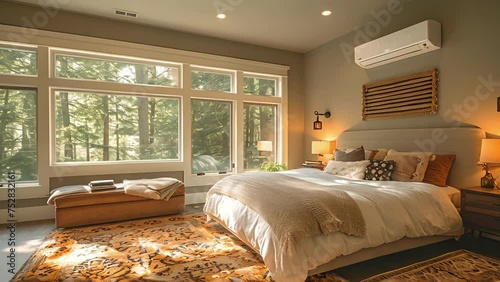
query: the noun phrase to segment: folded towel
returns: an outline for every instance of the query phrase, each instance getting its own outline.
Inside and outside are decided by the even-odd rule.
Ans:
[[[177,188],[183,185],[182,182],[174,178],[163,178],[148,179],[130,180],[123,180],[125,193],[129,195],[143,197],[158,200],[168,200],[175,192]]]
[[[85,193],[91,193],[91,189],[90,186],[86,185],[72,185],[70,186],[66,186],[58,188],[55,189],[51,191],[49,198],[47,202],[48,205],[54,205],[54,202],[56,198],[67,195]]]

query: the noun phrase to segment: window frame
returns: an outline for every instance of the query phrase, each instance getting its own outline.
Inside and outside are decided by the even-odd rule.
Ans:
[[[150,86],[177,89],[182,88],[182,82],[183,64],[166,61],[162,61],[143,58],[124,56],[109,54],[92,52],[88,52],[80,50],[72,50],[57,48],[50,48],[50,77],[56,79],[75,81],[85,81],[116,84],[134,86]],[[161,85],[134,83],[127,83],[112,81],[98,80],[88,79],[72,78],[57,76],[56,64],[57,64],[57,55],[77,57],[86,59],[90,59],[108,61],[114,61],[119,63],[132,64],[138,64],[177,68],[179,77],[177,86]]]
[[[236,71],[232,70],[223,69],[207,67],[208,66],[199,66],[191,65],[189,69],[191,74],[189,83],[190,85],[190,89],[188,90],[206,92],[224,93],[233,94],[237,94],[237,90],[236,75]],[[192,88],[192,72],[201,72],[217,74],[225,75],[229,75],[230,77],[230,91],[210,90],[200,89],[196,89]]]
[[[130,163],[134,164],[143,163],[177,163],[182,161],[182,146],[183,142],[182,129],[183,120],[182,109],[182,97],[171,95],[167,96],[149,95],[145,95],[131,92],[127,93],[93,90],[83,89],[61,88],[51,88],[50,93],[50,124],[52,129],[50,132],[51,137],[50,148],[50,165],[53,166],[63,167],[68,166],[99,166],[108,164],[113,165],[118,165]],[[107,161],[93,161],[57,162],[56,145],[57,140],[55,131],[56,125],[56,93],[61,91],[70,92],[92,92],[92,94],[103,94],[124,96],[154,98],[177,99],[179,108],[178,124],[178,128],[177,132],[178,136],[178,159],[157,159],[135,160]]]
[[[29,181],[20,181],[16,180],[16,185],[24,186],[28,186],[39,185],[40,181],[39,164],[39,151],[38,136],[39,132],[38,111],[38,90],[36,87],[16,86],[12,86],[0,84],[0,89],[18,90],[25,91],[34,91],[35,107],[36,130],[35,128],[36,136],[36,155],[37,179]],[[3,188],[7,187],[5,179],[0,179],[0,184],[4,184]]]
[[[21,44],[15,43],[11,43],[4,41],[0,41],[0,49],[9,49],[19,51],[27,51],[34,52],[36,56],[36,74],[20,74],[4,73],[0,73],[0,76],[7,76],[26,77],[38,78],[40,72],[39,69],[40,68],[39,61],[39,57],[38,46],[34,45]]]
[[[247,77],[252,78],[265,79],[270,80],[274,80],[276,81],[275,88],[275,94],[277,95],[271,96],[263,96],[247,93],[246,94],[243,90],[244,95],[249,96],[271,97],[277,97],[281,98],[283,94],[282,91],[282,86],[281,77],[279,76],[262,74],[246,72],[243,73],[243,78]]]
[[[236,146],[235,137],[235,124],[236,120],[235,115],[235,105],[234,101],[227,100],[221,99],[211,99],[195,97],[190,97],[191,110],[189,114],[191,118],[190,117],[190,122],[191,132],[193,131],[192,124],[192,105],[193,100],[218,102],[227,103],[230,105],[230,138],[229,142],[230,148],[229,147],[230,166],[228,171],[210,172],[198,173],[194,173],[192,168],[193,166],[193,162],[192,141],[190,148],[189,164],[190,162],[189,169],[188,173],[194,176],[216,175],[227,174],[231,174],[235,172],[236,165],[235,162],[235,144]],[[192,134],[190,140],[193,141]]]
[[[281,141],[279,128],[280,128],[279,118],[280,114],[280,105],[278,104],[261,103],[255,102],[251,102],[245,101],[244,103],[243,101],[243,106],[247,105],[254,106],[266,106],[275,107],[274,125],[275,129],[274,136],[275,141],[273,145],[273,152],[274,162],[278,162],[279,159],[281,159],[280,156]],[[251,169],[245,168],[243,163],[243,171],[254,171],[257,169]],[[261,97],[272,97],[270,96],[258,96]],[[243,156],[243,161],[245,160]],[[244,130],[245,126],[243,129]]]
[[[164,171],[184,171],[184,182],[186,186],[210,185],[227,175],[208,174],[204,176],[190,175],[191,158],[190,141],[190,117],[191,111],[189,99],[194,98],[218,99],[232,101],[233,121],[233,150],[232,159],[236,166],[233,170],[234,174],[243,172],[243,160],[237,147],[238,140],[242,140],[242,113],[243,101],[278,104],[278,111],[279,157],[276,161],[286,162],[288,149],[287,138],[288,101],[287,103],[288,66],[169,48],[107,39],[4,25],[0,25],[0,43],[5,42],[8,47],[16,45],[37,49],[37,76],[0,74],[0,84],[6,86],[37,87],[37,123],[38,175],[39,183],[17,190],[18,199],[44,197],[49,193],[49,182],[60,177],[88,175],[98,175],[103,173],[102,165],[106,165],[106,174],[151,172]],[[140,161],[119,163],[112,165],[108,163],[76,166],[51,164],[52,131],[54,130],[51,119],[53,107],[51,100],[52,89],[65,89],[123,94],[128,93],[147,93],[151,96],[160,96],[167,95],[180,97],[180,111],[179,116],[181,133],[179,142],[181,162]],[[172,88],[165,86],[130,84],[102,81],[59,78],[54,76],[52,65],[53,52],[60,51],[76,51],[78,57],[81,53],[90,54],[104,54],[122,58],[140,58],[139,62],[171,62],[179,66],[179,88]],[[232,93],[192,90],[190,70],[198,68],[214,70],[227,70],[233,72],[232,83]],[[280,78],[281,97],[243,95],[243,72],[276,76]],[[0,200],[6,199],[0,194]],[[136,162],[142,162],[139,167]],[[104,59],[111,59],[106,55]]]

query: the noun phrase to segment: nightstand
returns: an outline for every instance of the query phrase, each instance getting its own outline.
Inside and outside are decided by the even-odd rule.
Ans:
[[[500,190],[495,188],[470,187],[461,189],[461,210],[460,212],[462,217],[465,230],[472,229],[475,239],[480,238],[481,232],[485,232],[500,235]],[[480,233],[476,236],[475,231]]]

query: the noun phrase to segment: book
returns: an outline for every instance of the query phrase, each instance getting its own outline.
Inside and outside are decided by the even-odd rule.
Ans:
[[[306,161],[303,163],[307,164],[317,164],[321,165],[322,163],[322,161],[309,160],[304,160]]]
[[[111,189],[116,189],[116,187],[113,180],[95,180],[97,181],[92,181],[88,184],[92,191],[104,190]]]

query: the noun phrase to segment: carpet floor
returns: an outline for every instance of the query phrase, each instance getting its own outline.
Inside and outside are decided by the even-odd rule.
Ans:
[[[362,282],[370,282],[389,281],[393,282],[400,281],[416,281],[473,281],[475,282],[500,281],[500,260],[478,254],[465,250],[458,250],[434,258],[392,271],[377,275],[368,279],[363,280]]]
[[[11,281],[174,281],[178,282],[197,281],[272,281],[260,256],[217,223],[207,223],[204,214],[163,217],[60,230],[55,231],[49,235],[42,245],[30,258]],[[307,281],[312,282],[324,281],[345,282],[346,280],[333,273],[310,276]]]

